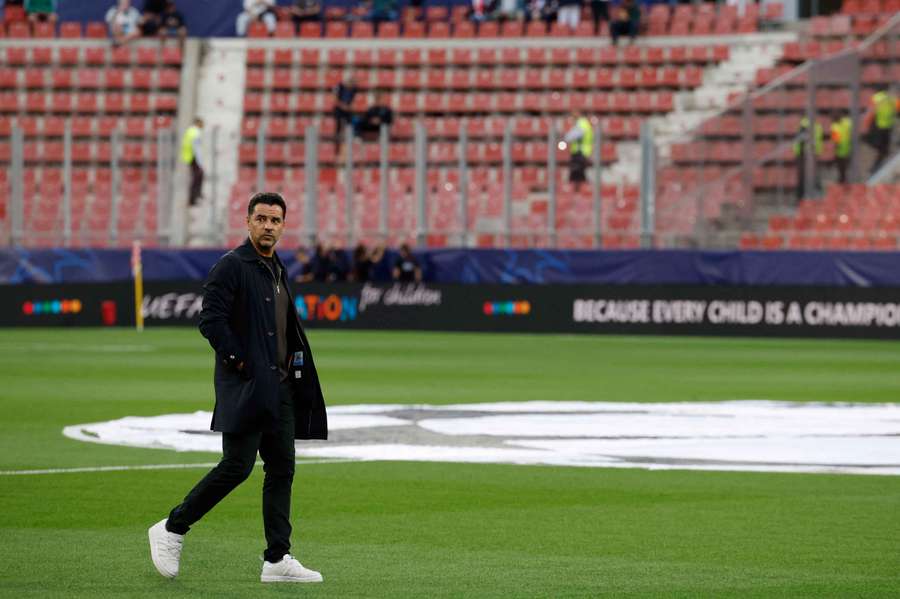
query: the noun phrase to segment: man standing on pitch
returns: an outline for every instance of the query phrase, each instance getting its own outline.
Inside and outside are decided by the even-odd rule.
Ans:
[[[261,577],[262,582],[322,582],[322,574],[305,568],[289,554],[291,529],[290,518],[291,490],[295,465],[294,439],[327,439],[327,423],[324,399],[306,337],[298,319],[281,260],[273,250],[284,229],[286,205],[279,193],[256,193],[249,201],[247,222],[249,239],[217,261],[206,278],[199,329],[215,351],[215,407],[211,428],[222,433],[223,456],[218,465],[209,472],[167,516],[148,530],[152,562],[161,575],[171,578],[178,574],[184,536],[190,527],[251,474],[258,451],[264,463],[263,518],[267,545]]]

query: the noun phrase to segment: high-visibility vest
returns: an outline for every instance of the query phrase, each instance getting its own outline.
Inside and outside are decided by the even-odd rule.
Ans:
[[[195,125],[193,125],[187,129],[182,139],[181,148],[181,161],[186,164],[190,164],[194,159],[194,153],[193,146],[194,142],[201,134],[200,128]]]
[[[592,156],[593,146],[593,130],[589,119],[582,117],[577,120],[576,125],[582,130],[583,134],[579,139],[572,142],[571,149],[571,154],[581,154],[587,157]]]
[[[794,143],[793,150],[795,156],[799,156],[803,153],[806,140],[806,131],[809,124],[808,119],[805,117],[800,120],[800,127],[798,133],[802,135],[802,138]],[[816,156],[821,155],[824,147],[824,132],[821,124],[817,122],[814,128],[814,152]]]
[[[895,100],[890,94],[885,91],[881,91],[872,96],[872,103],[875,108],[875,124],[878,129],[887,129],[892,127],[894,123],[896,115],[896,104]]]
[[[850,118],[846,116],[840,119],[835,123],[832,124],[831,128],[832,138],[835,143],[835,156],[841,158],[849,157],[851,149],[852,127],[852,122]]]

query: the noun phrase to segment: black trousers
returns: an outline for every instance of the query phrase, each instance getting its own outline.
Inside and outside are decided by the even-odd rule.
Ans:
[[[292,529],[290,521],[291,492],[295,466],[294,425],[295,420],[292,383],[288,381],[281,384],[279,390],[280,417],[278,431],[274,433],[222,433],[223,456],[220,462],[188,493],[183,502],[170,512],[166,526],[168,531],[179,534],[186,534],[192,525],[199,520],[251,474],[258,452],[264,463],[265,475],[263,485],[262,511],[267,548],[264,553],[265,560],[273,563],[279,561],[290,550],[290,537]]]
[[[835,164],[838,171],[838,177],[839,183],[843,184],[847,184],[847,172],[849,165],[850,160],[849,156],[845,157],[839,157],[835,156]]]
[[[189,204],[194,205],[201,196],[204,174],[204,172],[195,159],[190,164]]]
[[[599,34],[600,26],[600,21],[609,21],[608,7],[609,3],[608,1],[592,0],[590,4],[592,12],[592,17],[594,28],[594,35]]]
[[[871,135],[877,155],[872,165],[871,173],[874,174],[888,156],[890,152],[891,128],[880,128],[873,126]]]

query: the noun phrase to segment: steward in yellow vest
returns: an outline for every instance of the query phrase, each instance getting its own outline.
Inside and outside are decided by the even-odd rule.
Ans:
[[[849,164],[852,147],[852,122],[849,116],[844,116],[834,121],[831,125],[831,138],[834,143],[835,153],[835,161],[839,176],[838,175],[839,182],[843,184],[847,183],[847,169]]]
[[[204,174],[202,166],[200,150],[202,139],[202,131],[204,123],[202,118],[197,117],[189,128],[185,132],[182,138],[181,145],[180,158],[183,163],[190,166],[189,203],[192,207],[202,198],[202,189]]]
[[[588,164],[588,159],[593,153],[594,136],[592,124],[589,119],[581,115],[574,114],[575,124],[565,135],[564,140],[569,146],[571,154],[569,166],[569,180],[577,191],[586,180],[586,171]]]
[[[877,152],[871,171],[873,173],[878,169],[890,153],[891,138],[893,129],[896,122],[896,117],[900,103],[900,99],[891,95],[888,91],[879,91],[871,96],[871,106],[866,118],[869,123],[868,140]]]

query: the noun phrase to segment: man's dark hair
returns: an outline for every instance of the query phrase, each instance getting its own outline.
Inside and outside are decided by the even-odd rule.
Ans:
[[[281,207],[283,212],[283,220],[286,216],[286,204],[283,198],[280,194],[273,192],[259,192],[252,196],[248,204],[248,216],[252,215],[254,208],[257,204],[275,205]]]

